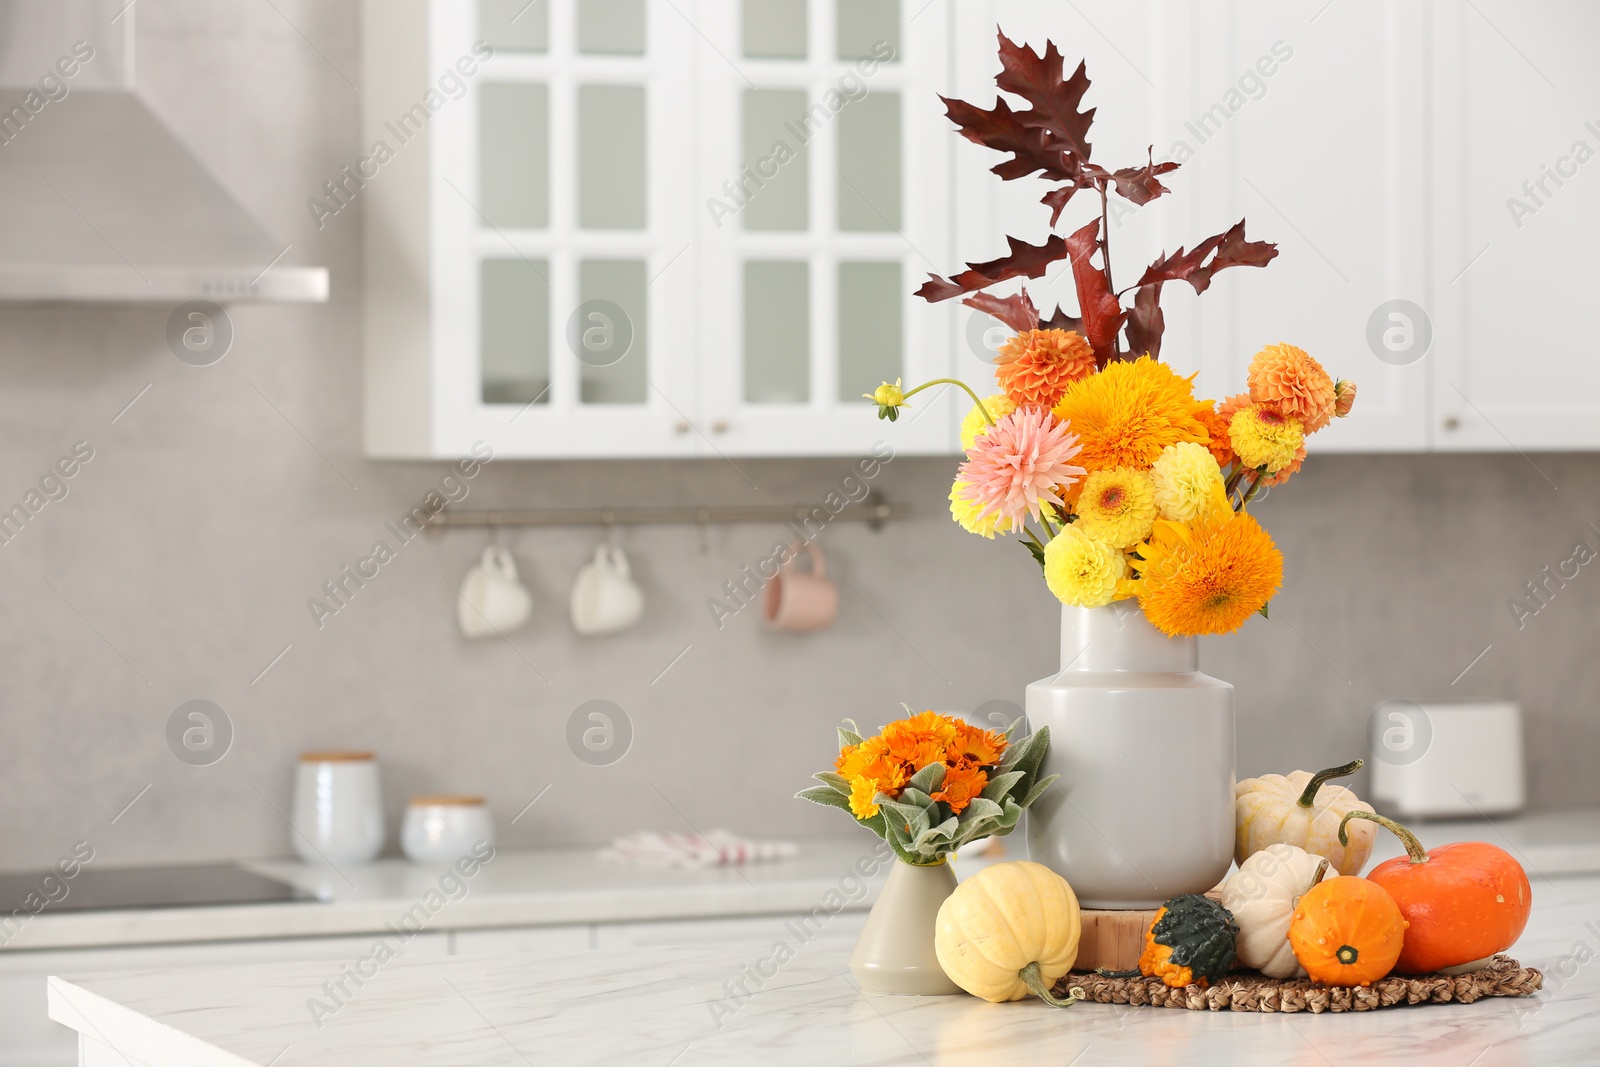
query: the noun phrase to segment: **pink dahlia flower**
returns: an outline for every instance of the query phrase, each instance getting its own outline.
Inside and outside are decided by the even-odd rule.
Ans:
[[[1081,451],[1077,436],[1068,432],[1068,425],[1042,408],[1022,407],[1007,415],[976,440],[960,470],[960,477],[967,482],[965,497],[983,506],[982,516],[997,515],[1020,527],[1024,514],[1039,519],[1042,502],[1065,504],[1057,490],[1071,485],[1087,471],[1069,462]]]

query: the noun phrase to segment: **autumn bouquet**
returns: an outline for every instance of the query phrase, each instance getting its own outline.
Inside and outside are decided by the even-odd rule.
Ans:
[[[1182,281],[1203,294],[1218,271],[1237,266],[1263,267],[1277,255],[1275,244],[1246,240],[1243,223],[1154,261],[1128,286],[1114,286],[1106,219],[1112,194],[1139,206],[1169,192],[1160,179],[1179,165],[1171,161],[1108,170],[1092,162],[1088,134],[1095,109],[1080,108],[1089,82],[1082,64],[1066,78],[1061,54],[1049,43],[1042,55],[1000,34],[998,87],[1028,105],[1016,110],[1003,96],[989,109],[945,98],[947,113],[967,139],[1010,156],[992,169],[1005,181],[1037,175],[1052,186],[1042,197],[1053,231],[1075,193],[1087,189],[1098,197],[1096,217],[1064,237],[1053,232],[1038,246],[1008,236],[1009,254],[945,278],[934,274],[916,293],[931,302],[958,297],[1016,331],[997,351],[995,374],[999,392],[983,398],[959,380],[939,379],[908,389],[886,383],[867,396],[892,421],[910,396],[937,384],[957,385],[975,404],[960,428],[965,456],[949,495],[952,517],[967,531],[991,539],[1003,534],[1020,540],[1041,564],[1048,587],[1064,604],[1091,608],[1134,596],[1150,621],[1169,636],[1228,633],[1265,608],[1282,583],[1282,554],[1246,508],[1262,488],[1281,484],[1302,467],[1306,438],[1351,410],[1356,385],[1333,379],[1313,356],[1291,344],[1268,344],[1249,363],[1246,391],[1218,402],[1194,397],[1193,382],[1161,362],[1163,285]],[[984,290],[1013,279],[1039,277],[1060,259],[1069,260],[1079,311],[1039,314],[1025,288],[1005,298]]]
[[[877,735],[863,739],[852,722],[838,731],[840,750],[834,770],[813,775],[822,784],[800,791],[799,798],[848,811],[863,826],[885,839],[900,860],[918,866],[941,864],[949,853],[977,838],[1010,834],[1023,813],[1059,776],[1040,777],[1039,771],[1049,748],[1048,727],[1013,742],[1020,718],[1004,731],[989,731],[946,715],[927,711],[885,725]]]

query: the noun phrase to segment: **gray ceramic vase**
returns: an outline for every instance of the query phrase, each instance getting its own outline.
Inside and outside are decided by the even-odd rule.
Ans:
[[[1041,773],[1062,775],[1060,781],[1035,802],[1025,816],[1030,857],[1067,878],[1085,909],[1153,909],[1174,895],[1210,891],[1229,870],[1234,840],[1235,728],[1232,685],[1199,672],[1197,638],[1167,638],[1130,599],[1097,609],[1063,607],[1060,673],[1028,685],[1025,710],[1030,731],[1049,726],[1051,745]]]
[[[915,865],[896,861],[849,957],[849,967],[863,992],[906,995],[946,995],[962,992],[946,975],[937,958],[934,944],[937,915],[941,904],[954,890],[958,882],[948,860],[935,865]]]

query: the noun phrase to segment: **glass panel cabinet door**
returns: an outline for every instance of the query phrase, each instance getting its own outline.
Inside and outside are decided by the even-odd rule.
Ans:
[[[696,395],[692,204],[693,92],[695,30],[670,0],[435,0],[431,7],[430,71],[457,72],[468,88],[458,99],[446,99],[429,121],[433,436],[438,454],[464,453],[476,439],[487,440],[502,454],[524,456],[691,455],[706,448]],[[479,56],[470,78],[456,65],[461,56]],[[493,52],[485,58],[473,51],[480,40]]]
[[[693,217],[700,260],[701,403],[711,445],[728,454],[863,454],[880,438],[902,452],[953,452],[955,423],[967,408],[946,389],[920,393],[905,416],[891,426],[862,395],[883,380],[914,382],[948,375],[956,341],[954,303],[930,305],[911,295],[929,272],[949,273],[954,264],[948,234],[948,152],[956,137],[942,115],[951,4],[944,0],[702,0],[697,5],[700,150]]]

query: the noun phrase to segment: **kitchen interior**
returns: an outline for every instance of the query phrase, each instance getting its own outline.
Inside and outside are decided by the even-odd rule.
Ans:
[[[712,950],[730,982],[783,938],[835,974],[833,1015],[771,1032],[796,1055],[837,1027],[841,1062],[985,1063],[1001,1009],[978,1003],[949,1018],[847,987],[844,963],[890,868],[868,837],[796,798],[850,719],[864,732],[923,709],[1001,726],[1023,715],[1027,684],[1058,670],[1058,607],[1026,552],[971,536],[950,519],[950,475],[970,401],[954,387],[920,393],[890,422],[868,398],[879,384],[991,374],[999,324],[978,309],[914,298],[918,283],[1045,225],[1036,194],[988,173],[997,157],[957,135],[938,96],[994,99],[994,29],[1088,67],[1097,154],[1181,159],[1171,196],[1106,218],[1128,264],[1247,217],[1279,246],[1271,270],[1228,272],[1203,297],[1171,285],[1163,357],[1205,397],[1231,393],[1260,346],[1290,340],[1362,387],[1357,407],[1313,443],[1293,485],[1257,496],[1250,510],[1284,552],[1282,592],[1235,634],[1199,642],[1202,669],[1233,684],[1238,779],[1366,760],[1346,785],[1431,841],[1492,841],[1528,870],[1536,903],[1516,956],[1545,975],[1531,1023],[1511,1001],[1400,1009],[1375,1020],[1301,1017],[1315,1049],[1371,1061],[1581,1063],[1596,1034],[1593,911],[1600,898],[1600,660],[1592,654],[1600,590],[1600,378],[1586,321],[1585,239],[1600,222],[1600,85],[1588,49],[1600,15],[1577,2],[1044,3],[1033,0],[82,0],[4,0],[0,14],[0,557],[8,697],[1,705],[0,1064],[520,1062],[545,1040],[549,1062],[738,1062],[763,1014],[764,970],[734,993],[708,978],[669,1021],[629,1023],[618,977]],[[1211,1063],[1202,1020],[1151,1008],[1053,1013],[1028,1001],[1029,1056],[1066,1063],[1083,1050]],[[220,1029],[155,1040],[139,1012],[208,967],[283,1016],[236,1040]],[[547,982],[548,1007],[519,1020],[516,996],[384,1000],[390,965],[361,978],[376,936],[395,944],[395,977],[480,956],[458,979]],[[1021,832],[961,848],[956,875],[1029,855]],[[405,1046],[378,1035],[414,1009],[441,1027]],[[1060,263],[1027,285],[1071,307],[1074,276]],[[1291,1019],[1221,1016],[1281,1048]],[[1453,1012],[1443,1038],[1392,1021]],[[118,973],[97,995],[52,979]],[[1128,791],[1161,791],[1129,763]],[[1374,861],[1404,852],[1380,833]]]

